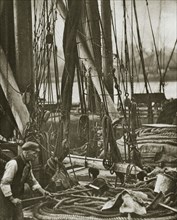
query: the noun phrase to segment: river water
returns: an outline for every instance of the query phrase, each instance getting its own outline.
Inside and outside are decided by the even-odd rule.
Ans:
[[[169,82],[166,82],[165,87],[165,97],[168,99],[173,98],[177,98],[177,82],[173,81]],[[144,93],[146,92],[144,82],[140,82],[138,83],[134,83],[134,93]],[[78,103],[79,101],[79,96],[78,87],[77,83],[74,83],[73,88],[73,103]],[[154,92],[159,92],[159,83],[157,82],[150,82],[150,87],[153,93]],[[115,89],[114,93],[115,95],[114,101],[115,99],[115,103],[117,99],[116,93],[117,93]],[[130,87],[128,87],[129,92],[130,91]]]
[[[165,97],[168,99],[173,98],[177,98],[177,81],[168,81],[170,82],[166,82],[165,87]],[[74,82],[73,86],[73,90],[72,101],[74,103],[78,103],[80,102],[79,95],[78,86],[77,82]],[[134,83],[134,93],[145,93],[145,87],[144,82],[137,82],[139,83]],[[150,82],[150,87],[152,89],[148,91],[152,92],[159,92],[159,83],[157,82],[152,82],[154,81]],[[55,85],[54,83],[52,84],[53,98],[54,102],[58,101],[57,100],[56,95]],[[115,97],[115,103],[117,103],[117,99],[116,90],[114,91]],[[43,98],[42,88],[40,92],[40,97]],[[46,100],[48,100],[47,96],[48,92],[46,90]],[[128,86],[128,91],[130,91],[130,89]],[[123,97],[122,97],[123,99],[125,98]],[[121,87],[120,88],[123,90]]]

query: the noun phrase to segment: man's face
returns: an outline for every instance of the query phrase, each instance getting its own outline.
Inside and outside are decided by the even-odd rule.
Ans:
[[[26,159],[29,161],[34,161],[38,156],[38,151],[28,150],[26,154]]]

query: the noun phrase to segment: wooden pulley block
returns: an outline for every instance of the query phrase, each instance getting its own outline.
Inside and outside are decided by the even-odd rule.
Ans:
[[[53,42],[53,34],[49,32],[46,36],[46,43],[48,44],[52,44]]]

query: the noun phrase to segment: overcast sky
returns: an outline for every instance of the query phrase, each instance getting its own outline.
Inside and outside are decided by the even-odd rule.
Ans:
[[[177,0],[148,0],[148,5],[154,33],[156,41],[157,47],[160,48],[167,47],[171,49],[173,48],[175,41],[177,37]],[[142,41],[143,46],[147,51],[151,51],[153,47],[152,32],[151,34],[150,25],[147,9],[146,2],[145,0],[136,0],[138,20],[140,29],[140,33]],[[114,18],[114,10],[116,15],[116,22],[117,34],[119,50],[121,50],[121,43],[124,39],[123,32],[123,9],[122,4],[123,0],[110,0],[111,4],[112,12]],[[60,48],[62,47],[63,33],[64,24],[61,18],[58,18],[57,27],[57,31],[56,35],[57,39],[57,43]],[[131,18],[132,4],[132,0],[126,0],[127,12],[127,26],[129,39],[131,35]],[[134,34],[136,37],[135,17],[133,21],[134,25]],[[113,42],[114,45],[114,39]]]
[[[177,37],[177,0],[148,0],[148,5],[153,28],[156,39],[157,44],[161,47],[165,46],[172,48]],[[152,48],[152,33],[150,29],[150,25],[147,8],[145,0],[136,0],[137,12],[140,30],[140,33],[144,47],[149,50]],[[122,29],[123,23],[123,17],[122,0],[111,0],[111,5],[114,16],[114,7],[115,9],[117,28],[117,32],[119,43],[123,37],[123,33]],[[128,18],[127,19],[127,29],[131,30],[130,29],[131,19],[132,4],[132,0],[126,0]],[[137,29],[134,28],[135,34]],[[133,23],[135,24],[135,18]],[[129,30],[129,36],[131,34]]]

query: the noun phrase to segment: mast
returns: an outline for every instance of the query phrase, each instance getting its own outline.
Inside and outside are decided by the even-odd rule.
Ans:
[[[110,0],[106,0],[108,1],[101,1],[101,9],[102,27],[103,36],[102,38],[103,46],[102,55],[103,53],[102,64],[102,69],[104,76],[104,82],[109,93],[112,99],[114,98],[113,89],[113,83],[112,74],[110,74],[113,68],[113,62],[112,41],[111,22],[111,13]]]
[[[144,58],[143,53],[141,40],[139,28],[137,13],[136,8],[136,4],[135,0],[133,0],[134,11],[135,15],[136,24],[137,32],[139,47],[140,58],[141,60],[143,73],[145,84],[146,93],[148,94],[149,92],[147,82],[148,82],[146,73],[145,68]]]
[[[124,21],[124,29],[125,45],[125,67],[126,75],[129,74],[131,87],[131,94],[133,94],[133,86],[131,82],[130,69],[130,65],[129,50],[128,46],[127,33],[127,28],[126,13],[126,2],[127,1],[123,0],[123,5]],[[128,78],[127,80],[126,78],[126,84],[127,82]],[[126,89],[127,91],[127,88]]]
[[[31,98],[34,98],[34,80],[35,80],[33,68],[33,60],[32,33],[32,18],[31,5],[31,1],[21,0],[13,0],[14,12],[14,23],[15,37],[16,59],[16,76],[15,76],[17,84],[19,88],[22,93],[26,93],[27,92],[31,94]],[[33,100],[29,108],[30,108],[34,105]]]

